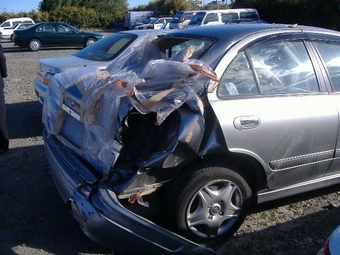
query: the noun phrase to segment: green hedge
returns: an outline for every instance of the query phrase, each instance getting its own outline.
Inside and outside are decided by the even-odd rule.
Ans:
[[[10,18],[21,17],[29,17],[33,19],[36,23],[40,22],[49,21],[54,21],[65,22],[80,29],[108,28],[113,28],[115,22],[116,23],[123,22],[124,13],[107,14],[107,13],[96,12],[92,9],[88,9],[83,7],[75,7],[73,6],[69,7],[63,6],[65,7],[59,7],[54,10],[50,12],[33,11],[27,12],[10,13],[6,12],[0,13],[0,23]]]

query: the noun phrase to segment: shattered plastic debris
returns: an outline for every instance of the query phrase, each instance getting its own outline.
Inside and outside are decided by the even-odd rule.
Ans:
[[[218,81],[215,73],[202,61],[195,59],[187,59],[195,53],[195,47],[189,47],[183,52],[168,60],[164,59],[164,54],[157,50],[157,46],[152,41],[148,40],[136,48],[132,49],[104,71],[92,67],[84,68],[68,72],[56,74],[50,82],[43,108],[43,119],[47,132],[60,137],[60,131],[67,113],[84,123],[84,130],[79,130],[82,134],[83,143],[78,148],[85,158],[98,170],[103,173],[104,179],[113,166],[123,145],[117,139],[122,119],[129,111],[133,107],[142,114],[153,112],[157,114],[157,125],[161,125],[170,113],[182,106],[185,102],[194,101],[193,105],[200,108],[200,111],[203,115],[203,107],[200,101],[200,97],[212,83]],[[68,101],[73,101],[78,108],[74,109],[68,105]],[[77,91],[77,96],[71,93]],[[184,62],[175,61],[174,59],[183,61]]]
[[[132,196],[129,197],[128,201],[131,203],[135,203],[136,201],[141,205],[146,206],[144,207],[149,207],[149,206],[148,202],[145,202],[142,197],[145,195],[151,194],[152,193],[156,191],[158,187],[156,186],[158,185],[148,185],[143,188],[143,190],[137,193]]]

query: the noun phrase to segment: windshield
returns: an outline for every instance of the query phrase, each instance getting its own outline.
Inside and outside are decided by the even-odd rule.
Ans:
[[[151,19],[149,23],[147,24],[153,24],[159,19]]]
[[[75,53],[74,56],[85,59],[89,60],[98,61],[108,61],[112,60],[118,56],[121,52],[137,38],[137,35],[125,33],[116,33],[98,41],[95,43]]]
[[[11,25],[11,23],[9,22],[4,22],[3,25],[2,23],[0,27],[10,27]]]
[[[179,21],[183,13],[184,12],[177,12],[173,17],[171,21],[171,23],[179,23]]]
[[[78,30],[78,29],[71,26],[71,25],[60,23],[61,24],[57,24],[57,28],[58,32],[68,33],[72,31],[76,31],[80,32],[80,30]]]
[[[20,25],[24,23],[20,23],[13,25],[14,26],[10,29],[15,29]]]

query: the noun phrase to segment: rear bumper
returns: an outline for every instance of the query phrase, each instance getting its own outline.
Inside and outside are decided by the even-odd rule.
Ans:
[[[1,38],[6,40],[10,40],[11,36],[12,35],[1,35]]]
[[[133,213],[122,206],[119,202],[114,192],[109,189],[105,183],[98,183],[94,176],[86,170],[79,160],[69,151],[53,136],[48,137],[44,133],[46,155],[49,163],[54,181],[61,196],[64,202],[68,204],[73,215],[78,222],[84,233],[91,239],[113,250],[121,253],[136,254],[142,255],[143,254],[205,254],[203,255],[216,254],[213,250],[203,247],[159,226],[148,220]]]
[[[37,96],[40,103],[43,104],[43,101],[45,97],[47,90],[47,86],[41,83],[39,80],[35,79],[33,83],[34,84],[34,88],[36,96]]]

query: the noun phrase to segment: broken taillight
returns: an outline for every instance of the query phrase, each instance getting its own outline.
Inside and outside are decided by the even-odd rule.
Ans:
[[[48,85],[48,84],[54,75],[48,72],[47,72],[44,77],[43,82],[43,84]]]
[[[331,255],[329,248],[329,240],[330,242],[329,238],[325,243],[321,250],[316,254],[318,255]]]

